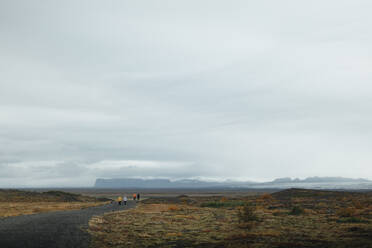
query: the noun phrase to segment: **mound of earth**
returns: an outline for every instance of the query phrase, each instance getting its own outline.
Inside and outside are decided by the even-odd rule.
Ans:
[[[108,199],[99,198],[99,199],[92,197],[60,191],[35,192],[35,191],[11,190],[0,190],[0,202],[80,202],[103,201],[107,201]]]
[[[365,193],[357,192],[336,191],[318,190],[306,189],[290,188],[292,189],[288,189],[270,194],[276,199],[281,200],[288,200],[292,198],[305,198],[324,199],[331,198],[344,197],[359,196],[366,195]]]

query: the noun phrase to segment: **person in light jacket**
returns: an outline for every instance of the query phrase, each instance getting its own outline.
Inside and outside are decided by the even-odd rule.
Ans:
[[[124,205],[127,205],[127,197],[125,196],[124,195],[123,200]]]

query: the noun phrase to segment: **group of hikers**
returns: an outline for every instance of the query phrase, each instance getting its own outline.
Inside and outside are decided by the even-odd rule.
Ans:
[[[118,203],[118,205],[127,205],[127,203],[128,199],[126,195],[122,196],[124,197],[119,196],[121,197],[118,197],[117,201]],[[139,193],[135,194],[137,193],[133,193],[132,198],[133,196],[133,201],[137,201],[135,200],[139,201],[140,199],[140,195]]]

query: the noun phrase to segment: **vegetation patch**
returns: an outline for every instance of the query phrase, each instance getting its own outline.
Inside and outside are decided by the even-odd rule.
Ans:
[[[194,207],[185,205],[181,205],[176,208],[170,204],[142,204],[135,209],[111,213],[98,217],[93,218],[90,222],[90,230],[93,235],[93,243],[95,247],[175,247],[175,245],[186,247],[196,247],[208,244],[215,244],[227,238],[230,233],[236,228],[230,223],[237,223],[237,217],[235,211]]]
[[[57,211],[66,210],[76,210],[91,207],[98,206],[103,204],[103,202],[29,202],[25,203],[19,202],[0,202],[0,217],[8,217],[21,215],[34,214],[45,212]]]
[[[211,202],[206,202],[201,204],[201,207],[218,208],[229,208],[233,207],[244,206],[245,204],[245,202],[243,201],[218,201],[219,202],[215,201]]]
[[[60,191],[56,191],[38,192],[34,191],[12,190],[0,190],[0,202],[88,202],[103,201],[107,201],[110,199],[102,198],[96,198],[88,196],[66,192]]]
[[[303,212],[305,212],[303,208],[299,206],[294,206],[289,213],[291,215],[300,215],[305,213]]]
[[[46,212],[64,210],[73,210],[96,206],[104,204],[110,199],[102,198],[99,199],[92,197],[60,191],[35,192],[33,191],[9,190],[0,190],[0,217],[7,217],[20,215],[33,214],[42,212]]]
[[[159,198],[155,200],[162,203],[155,203],[150,199],[140,203],[136,209],[110,213],[103,216],[92,218],[89,230],[92,235],[92,247],[111,247],[115,248],[124,247],[204,247],[255,248],[304,247],[311,248],[326,247],[339,248],[362,247],[372,247],[372,226],[370,220],[372,220],[372,199],[370,194],[343,192],[322,192],[307,190],[287,190],[279,194],[235,197],[200,196],[196,197],[190,196],[184,202],[181,197],[167,198]]]
[[[341,218],[336,221],[339,223],[369,223],[370,221],[356,217],[347,217],[345,218]]]

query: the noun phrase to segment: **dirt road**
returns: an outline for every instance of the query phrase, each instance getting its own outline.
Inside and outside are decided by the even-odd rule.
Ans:
[[[16,248],[20,247],[25,248],[52,248],[56,247],[61,248],[84,248],[89,247],[90,239],[90,235],[83,229],[87,228],[89,219],[95,215],[101,215],[106,212],[123,210],[135,207],[135,202],[129,201],[127,206],[118,206],[118,204],[111,204],[95,207],[80,210],[62,211],[20,216],[0,219],[0,247],[12,248]]]

